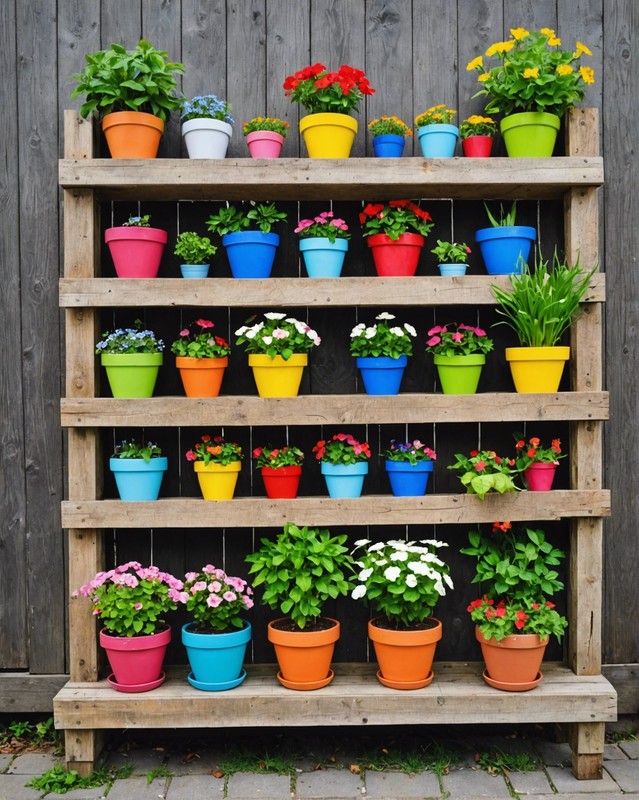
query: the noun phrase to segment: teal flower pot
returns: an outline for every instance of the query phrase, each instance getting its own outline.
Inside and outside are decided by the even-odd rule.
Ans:
[[[300,240],[299,247],[303,257],[306,270],[309,278],[335,278],[340,276],[348,246],[348,239],[336,239],[331,243],[327,237],[311,237]]]
[[[357,498],[361,496],[365,476],[368,474],[368,462],[358,462],[346,465],[342,464],[333,464],[321,462],[321,472],[325,479],[328,493],[331,498]]]
[[[158,499],[163,476],[168,467],[168,459],[164,457],[153,457],[147,462],[142,458],[131,459],[119,458],[110,458],[109,463],[110,469],[113,473],[121,501],[154,501]]]
[[[396,358],[383,356],[373,357],[356,357],[356,364],[360,371],[366,392],[370,395],[398,395],[407,361],[407,356],[403,355]]]
[[[419,127],[417,133],[422,153],[424,157],[432,157],[441,158],[454,156],[459,130],[456,126],[448,124],[435,124]]]
[[[224,691],[240,685],[246,677],[246,671],[243,667],[246,649],[252,634],[251,624],[245,621],[242,629],[226,633],[198,633],[190,630],[194,623],[188,623],[182,627],[182,642],[186,649],[192,672],[186,678],[193,687],[205,691]]]
[[[279,235],[272,233],[263,233],[259,231],[240,231],[242,232],[225,234],[222,238],[222,243],[225,248],[233,277],[244,279],[261,279],[270,277],[279,241]]]
[[[182,264],[180,267],[181,273],[183,278],[188,279],[204,278],[208,277],[210,265],[208,264]]]
[[[459,264],[439,264],[440,275],[448,277],[453,276],[462,276],[466,274],[467,266],[466,264],[461,263]]]
[[[426,492],[429,475],[433,472],[434,464],[432,460],[419,462],[413,465],[407,462],[386,460],[385,466],[390,482],[392,494],[396,496],[423,496]]]

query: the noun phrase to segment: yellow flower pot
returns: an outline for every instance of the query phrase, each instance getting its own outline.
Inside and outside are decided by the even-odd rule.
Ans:
[[[571,349],[567,346],[557,346],[553,347],[520,347],[506,348],[505,353],[506,359],[509,363],[516,391],[520,393],[554,393],[558,391],[565,363],[569,357]]]
[[[307,354],[293,354],[287,361],[278,355],[271,359],[268,355],[258,354],[249,354],[248,359],[249,365],[252,369],[259,396],[264,397],[294,397],[298,394],[304,368],[309,360]]]
[[[329,112],[310,114],[300,119],[299,127],[307,148],[309,158],[348,158],[358,127],[357,120],[345,114]]]
[[[195,461],[194,468],[204,500],[232,500],[241,466],[240,461],[232,462],[226,465],[214,463],[205,464],[201,461]]]

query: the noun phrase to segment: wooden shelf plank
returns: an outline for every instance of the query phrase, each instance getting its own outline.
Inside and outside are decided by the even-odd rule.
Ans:
[[[217,426],[278,425],[285,419],[288,425],[355,424],[364,421],[370,424],[390,424],[399,418],[406,423],[514,422],[538,420],[606,420],[610,413],[608,392],[564,392],[553,394],[522,394],[514,393],[483,393],[479,395],[453,395],[401,393],[395,396],[345,395],[302,395],[292,398],[262,398],[255,396],[222,396],[215,398],[157,397],[145,399],[82,398],[66,398],[61,401],[62,427],[132,427],[136,425],[151,427],[210,425],[213,419]]]
[[[422,276],[409,278],[343,277],[338,279],[274,278],[262,280],[238,280],[231,278],[215,278],[184,280],[180,278],[160,278],[149,280],[135,280],[112,278],[80,279],[62,278],[59,283],[60,307],[133,307],[142,306],[165,307],[213,307],[221,305],[229,307],[268,307],[351,306],[356,296],[358,306],[390,306],[495,305],[491,285],[507,290],[509,286],[508,276],[468,275],[461,277]],[[603,302],[605,297],[605,274],[594,274],[584,303]]]
[[[610,491],[602,490],[554,490],[550,492],[521,492],[498,495],[489,494],[482,502],[475,495],[457,494],[437,494],[418,497],[395,497],[391,495],[367,495],[354,499],[335,499],[324,496],[306,496],[293,499],[271,500],[265,497],[236,497],[229,501],[222,501],[216,508],[216,525],[211,523],[210,502],[199,498],[167,498],[152,502],[125,502],[118,500],[68,500],[62,502],[62,526],[69,529],[98,528],[183,528],[186,519],[190,528],[213,529],[254,527],[259,528],[279,527],[293,519],[298,525],[352,527],[365,525],[487,523],[497,520],[523,521],[610,516]]]
[[[152,692],[136,695],[133,703],[129,695],[115,692],[105,680],[94,684],[67,684],[54,699],[55,724],[58,729],[159,728],[208,728],[220,724],[242,727],[254,725],[257,719],[265,726],[315,726],[413,724],[427,722],[431,724],[455,724],[577,722],[614,721],[616,717],[616,692],[603,675],[578,677],[563,665],[543,662],[544,679],[533,692],[514,693],[494,691],[481,678],[482,665],[474,663],[461,665],[434,664],[435,677],[430,686],[420,690],[400,692],[382,686],[375,678],[376,665],[357,665],[334,663],[335,678],[329,686],[313,693],[293,692],[282,687],[275,677],[276,666],[247,668],[248,678],[233,691],[216,693],[214,703],[208,693],[195,690],[186,681],[187,667],[170,670],[168,681]]]
[[[338,197],[342,200],[391,199],[397,197],[504,199],[559,197],[570,188],[600,186],[603,182],[603,161],[601,157],[581,157],[537,159],[492,158],[484,160],[460,158],[426,159],[416,157],[388,160],[375,158],[254,160],[249,158],[216,160],[162,159],[153,160],[69,159],[59,161],[59,184],[66,189],[95,188],[103,199],[170,200],[302,200]]]

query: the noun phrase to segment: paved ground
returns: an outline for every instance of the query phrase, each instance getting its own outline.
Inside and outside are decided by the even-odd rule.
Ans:
[[[112,773],[125,767],[128,772],[98,788],[46,795],[47,800],[62,798],[69,800],[250,800],[346,800],[368,798],[372,800],[480,800],[518,797],[524,800],[596,800],[639,799],[639,741],[619,741],[606,745],[604,778],[600,781],[576,781],[569,768],[569,746],[552,742],[548,728],[526,727],[512,731],[486,726],[482,728],[405,728],[384,730],[340,729],[256,729],[240,733],[220,731],[203,739],[202,732],[144,732],[114,737],[104,755],[104,767]],[[0,800],[33,800],[45,796],[24,784],[61,762],[52,753],[27,753],[19,755],[0,755]],[[521,772],[499,768],[509,754],[522,755],[535,764],[533,770]],[[440,773],[417,768],[440,754],[440,762],[452,755],[454,763]],[[482,754],[489,754],[492,775],[477,764]],[[616,731],[633,730],[633,724],[617,723]],[[288,769],[287,775],[268,772],[271,767]]]

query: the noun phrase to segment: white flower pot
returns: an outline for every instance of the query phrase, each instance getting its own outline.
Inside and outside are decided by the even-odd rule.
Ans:
[[[189,159],[221,159],[225,158],[232,131],[232,125],[219,120],[202,118],[189,120],[182,124],[182,133],[188,153]]]

